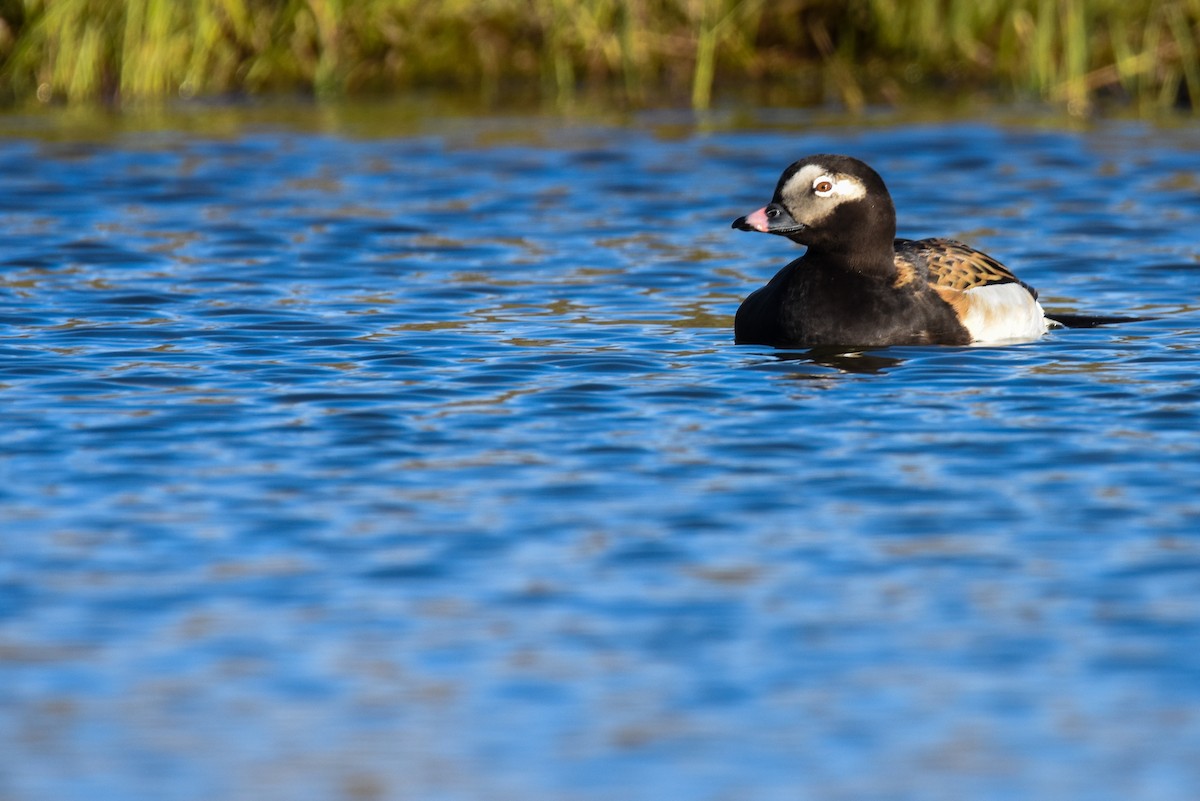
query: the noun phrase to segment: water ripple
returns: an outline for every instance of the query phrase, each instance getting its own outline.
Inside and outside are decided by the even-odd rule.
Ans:
[[[1200,283],[1195,130],[1111,123],[1076,132],[1019,124],[816,125],[765,117],[759,127],[685,126],[651,117],[616,126],[531,119],[450,121],[409,137],[254,126],[211,137],[165,131],[58,142],[29,133],[0,140],[0,209],[7,240],[0,267],[0,472],[0,675],[7,689],[0,707],[0,796],[7,798],[674,798],[1146,798],[1189,801],[1197,796],[1200,466]],[[766,200],[781,167],[796,156],[833,149],[865,157],[888,177],[905,236],[958,235],[1000,256],[1040,290],[1049,308],[1147,317],[1118,327],[1057,331],[1022,346],[782,352],[730,343],[735,304],[795,253],[787,241],[740,236],[727,221]]]

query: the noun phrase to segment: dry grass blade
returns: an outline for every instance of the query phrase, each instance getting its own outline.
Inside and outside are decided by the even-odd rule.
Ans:
[[[854,109],[879,101],[898,102],[933,87],[980,88],[1036,96],[1083,111],[1101,92],[1121,92],[1139,101],[1197,104],[1200,97],[1200,2],[1193,0],[869,0],[575,0],[355,0],[0,0],[0,88],[9,100],[112,101],[163,99],[180,94],[306,90],[321,96],[422,87],[449,89],[495,100],[510,86],[539,86],[546,100],[567,104],[583,88],[602,87],[630,104],[686,98],[694,108],[706,108],[724,86],[797,86],[799,76],[820,71],[829,96]]]

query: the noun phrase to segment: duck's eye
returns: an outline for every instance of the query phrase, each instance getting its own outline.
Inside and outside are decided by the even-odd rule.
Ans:
[[[820,180],[814,184],[813,189],[819,195],[827,195],[831,193],[833,189],[833,184],[828,180]]]

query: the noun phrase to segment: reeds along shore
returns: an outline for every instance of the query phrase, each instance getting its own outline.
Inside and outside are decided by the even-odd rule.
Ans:
[[[497,99],[514,87],[533,87],[544,100],[563,103],[579,91],[600,87],[629,105],[682,98],[703,109],[722,91],[764,86],[794,102],[895,103],[930,92],[984,91],[997,97],[1043,99],[1082,112],[1098,99],[1112,98],[1145,107],[1200,106],[1200,0],[586,0],[18,0],[0,0],[0,96],[9,103],[144,101],[184,96],[304,90],[323,97],[423,87]]]

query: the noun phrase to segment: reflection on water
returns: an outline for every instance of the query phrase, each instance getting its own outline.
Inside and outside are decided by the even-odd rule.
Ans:
[[[895,356],[884,355],[892,349],[883,349],[879,352],[843,349],[835,346],[813,348],[802,352],[782,350],[776,351],[771,354],[774,359],[795,364],[798,368],[803,363],[847,373],[877,374],[882,373],[903,363],[903,359]],[[797,373],[795,377],[804,377],[805,373]],[[822,370],[819,375],[827,375],[828,371]]]
[[[1200,368],[1199,152],[1195,131],[1109,123],[1081,133],[1017,124],[816,125],[802,117],[736,126],[651,116],[616,125],[541,119],[420,121],[373,112],[222,110],[164,120],[161,128],[79,131],[59,116],[7,118],[0,146],[0,393],[6,424],[0,434],[0,739],[0,798],[187,798],[658,799],[1195,798],[1200,789],[1200,543]],[[880,167],[898,201],[901,235],[961,237],[1000,257],[1040,290],[1047,310],[1145,318],[1097,328],[1054,330],[1039,342],[1004,347],[783,351],[731,344],[737,302],[797,253],[785,240],[751,249],[725,224],[800,154],[847,151]]]

